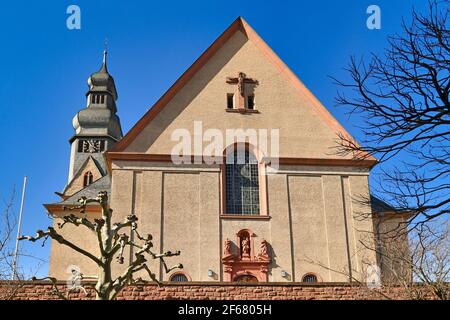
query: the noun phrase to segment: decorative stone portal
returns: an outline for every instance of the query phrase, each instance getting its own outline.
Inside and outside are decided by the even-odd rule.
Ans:
[[[255,235],[251,230],[243,229],[237,233],[237,240],[236,242],[237,252],[233,253],[231,248],[233,243],[227,238],[224,243],[224,248],[222,260],[223,266],[224,264],[225,281],[242,282],[268,282],[268,270],[271,259],[268,252],[268,242],[262,239],[259,250],[257,255],[254,254],[254,239]]]
[[[241,275],[236,278],[236,282],[245,283],[249,283],[258,282],[258,280],[255,276],[249,275]]]

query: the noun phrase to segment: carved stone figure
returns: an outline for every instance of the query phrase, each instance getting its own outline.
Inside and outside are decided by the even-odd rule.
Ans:
[[[246,78],[246,77],[245,73],[241,72],[239,72],[238,77],[238,91],[242,97],[246,93],[244,92],[245,88],[244,86],[244,82]]]
[[[250,257],[250,243],[248,238],[246,236],[242,241],[242,256]]]
[[[267,241],[263,239],[261,242],[260,248],[259,252],[258,257],[262,257],[267,258],[269,256],[268,253],[268,243]]]
[[[231,255],[231,241],[227,238],[224,242],[224,256],[227,256]]]

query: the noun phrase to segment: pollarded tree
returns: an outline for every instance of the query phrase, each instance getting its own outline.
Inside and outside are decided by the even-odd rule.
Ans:
[[[112,214],[113,210],[109,208],[107,192],[103,191],[98,193],[96,198],[88,199],[84,197],[78,200],[80,205],[69,210],[78,210],[78,214],[72,213],[63,217],[62,222],[57,225],[61,229],[67,224],[84,227],[90,230],[97,239],[99,250],[98,254],[87,251],[79,246],[68,240],[52,227],[48,227],[46,231],[38,230],[35,236],[22,236],[19,240],[28,240],[34,242],[40,239],[46,239],[50,238],[88,258],[94,262],[98,268],[97,282],[95,288],[96,300],[113,300],[123,288],[128,285],[147,281],[134,277],[135,273],[144,270],[152,281],[159,283],[155,275],[147,265],[148,259],[157,259],[161,261],[166,273],[177,268],[183,268],[182,263],[169,268],[164,259],[165,257],[178,256],[180,251],[173,252],[169,251],[160,254],[152,252],[152,237],[149,233],[145,238],[139,234],[137,228],[137,217],[133,214],[129,215],[122,223],[112,223]],[[115,256],[119,264],[124,264],[123,252],[127,247],[136,250],[133,261],[129,264],[120,276],[113,278],[112,271],[112,264]],[[87,204],[97,204],[101,207],[102,217],[93,221],[83,217]],[[55,278],[47,277],[53,282],[56,294],[63,298],[65,297],[57,288]],[[133,238],[123,232],[126,227],[134,234]],[[90,278],[79,274],[79,280]]]

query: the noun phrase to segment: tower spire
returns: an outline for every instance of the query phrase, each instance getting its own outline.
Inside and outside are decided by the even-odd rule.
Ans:
[[[86,107],[80,110],[73,119],[72,123],[75,130],[75,134],[70,140],[72,145],[71,154],[71,159],[69,173],[69,184],[88,158],[92,156],[100,165],[104,169],[106,168],[102,153],[107,150],[118,141],[122,138],[122,131],[119,118],[116,113],[117,111],[116,101],[118,96],[113,78],[107,70],[107,40],[105,40],[105,45],[103,53],[103,62],[100,70],[90,75],[87,81],[89,89],[86,95]]]

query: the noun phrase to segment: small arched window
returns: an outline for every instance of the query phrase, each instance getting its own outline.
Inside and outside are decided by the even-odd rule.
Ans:
[[[188,282],[189,280],[188,278],[185,274],[181,273],[175,273],[170,277],[170,281],[173,282]]]
[[[302,281],[302,282],[311,283],[317,283],[318,281],[317,276],[313,274],[307,274],[303,276]]]
[[[259,179],[258,162],[254,154],[243,148],[236,148],[227,155],[225,169],[226,209],[226,213],[231,214],[256,215],[260,213],[259,184]]]
[[[88,185],[92,184],[93,180],[93,174],[89,171],[88,171],[84,174],[83,183],[83,187],[87,187]]]

